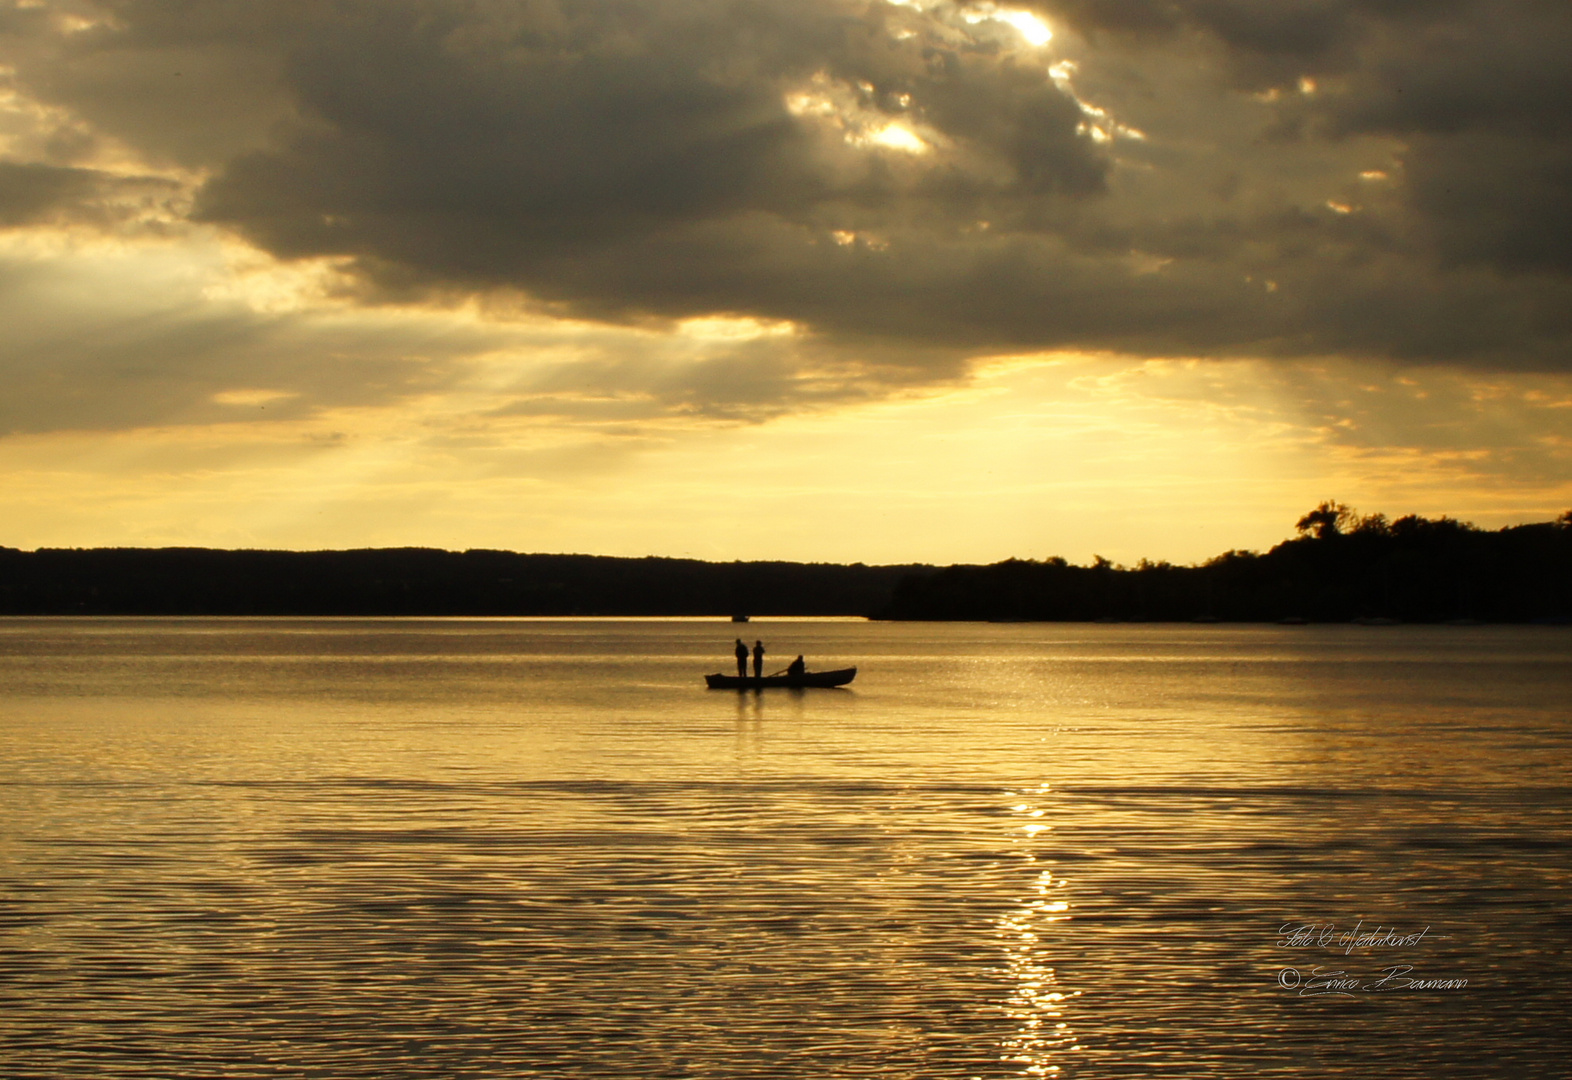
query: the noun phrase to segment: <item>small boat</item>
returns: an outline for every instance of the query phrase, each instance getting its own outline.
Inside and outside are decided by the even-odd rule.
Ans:
[[[750,615],[739,613],[731,615],[730,621],[734,623],[748,623],[750,620]]]
[[[773,675],[757,678],[717,674],[705,675],[705,682],[710,689],[735,689],[740,690],[770,688],[829,688],[842,686],[852,681],[856,674],[856,667],[831,671],[817,672],[806,672],[800,675]]]

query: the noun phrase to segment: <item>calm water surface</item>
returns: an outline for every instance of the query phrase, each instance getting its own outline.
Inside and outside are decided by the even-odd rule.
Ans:
[[[0,620],[0,1070],[5,1077],[805,1077],[1559,1077],[1567,1075],[1572,632],[1564,628],[1215,627],[754,622],[780,664],[805,651],[812,667],[860,667],[848,691],[706,692],[699,676],[730,668],[731,625],[701,621]]]

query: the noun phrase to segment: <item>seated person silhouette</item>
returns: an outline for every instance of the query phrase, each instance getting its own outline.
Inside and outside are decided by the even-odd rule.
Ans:
[[[786,673],[789,678],[796,679],[801,678],[805,673],[806,668],[803,655],[799,655],[788,667]]]

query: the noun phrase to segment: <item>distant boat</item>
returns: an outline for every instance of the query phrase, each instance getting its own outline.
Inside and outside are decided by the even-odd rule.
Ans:
[[[750,616],[746,614],[733,614],[731,617],[731,622],[736,623],[748,623],[750,620]]]
[[[814,688],[828,688],[839,687],[852,681],[858,669],[852,668],[821,672],[807,672],[799,676],[785,675],[774,675],[757,678],[715,674],[705,676],[706,685],[711,689]]]

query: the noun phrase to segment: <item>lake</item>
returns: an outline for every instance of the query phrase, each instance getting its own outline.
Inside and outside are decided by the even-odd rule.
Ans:
[[[1560,627],[1452,627],[890,624],[829,620],[705,620],[2,619],[0,633],[0,1073],[8,1077],[444,1078],[1557,1077],[1567,1075],[1572,779],[1572,630]],[[859,666],[847,690],[707,692],[701,675],[731,670],[734,631],[765,640],[770,671],[805,652],[811,669]]]

